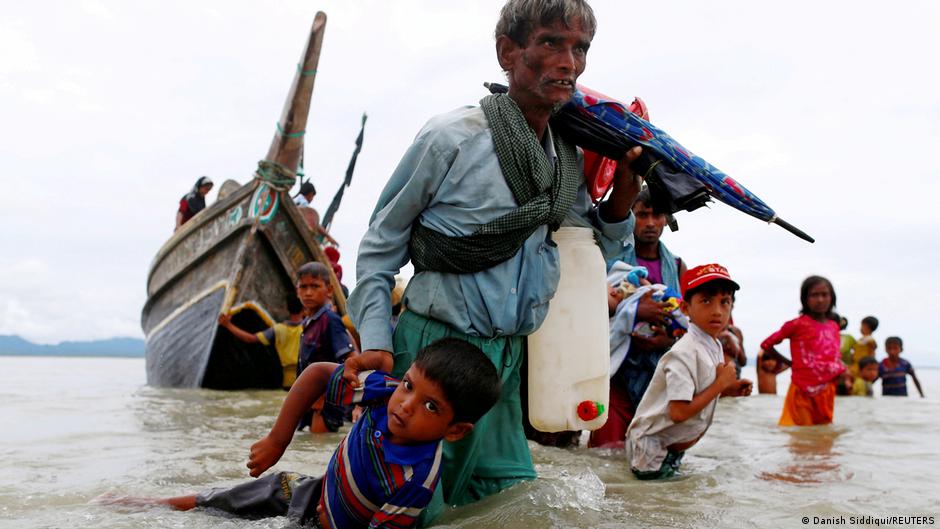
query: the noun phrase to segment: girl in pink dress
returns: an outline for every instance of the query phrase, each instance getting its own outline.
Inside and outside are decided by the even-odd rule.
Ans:
[[[833,311],[836,301],[836,296],[830,280],[819,276],[809,276],[801,285],[801,316],[784,324],[781,329],[763,341],[760,348],[766,351],[775,351],[774,346],[786,339],[790,340],[792,367],[792,378],[779,423],[783,426],[828,424],[832,422],[836,389],[835,381],[845,369],[840,353],[840,332],[838,318]]]

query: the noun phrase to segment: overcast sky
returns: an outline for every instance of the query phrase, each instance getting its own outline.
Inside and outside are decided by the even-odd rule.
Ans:
[[[363,110],[369,114],[363,153],[331,233],[340,241],[345,284],[354,284],[355,252],[378,194],[411,139],[430,116],[476,102],[485,94],[481,82],[503,80],[496,61],[492,34],[502,1],[195,1],[129,2],[87,0],[9,3],[0,22],[0,223],[0,334],[17,334],[40,343],[142,335],[139,322],[150,259],[171,234],[177,202],[201,174],[246,182],[270,142],[313,16],[319,8],[329,15],[307,132],[306,166],[319,192],[314,204],[323,211],[342,180]],[[722,205],[678,216],[680,230],[663,238],[690,265],[718,261],[742,284],[735,313],[752,355],[758,342],[798,313],[800,283],[810,273],[830,277],[854,332],[863,316],[874,314],[883,322],[875,337],[902,336],[913,365],[940,364],[934,329],[936,322],[940,176],[935,160],[940,144],[939,2],[752,2],[741,0],[642,2],[594,0],[598,27],[581,83],[621,99],[645,98],[655,124],[759,195],[784,218],[816,237],[812,245]]]

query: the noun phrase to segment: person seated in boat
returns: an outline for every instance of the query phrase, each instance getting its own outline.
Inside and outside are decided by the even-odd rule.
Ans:
[[[339,246],[338,242],[332,238],[326,229],[321,226],[319,214],[311,205],[313,199],[316,195],[316,190],[314,186],[311,182],[304,182],[294,199],[294,203],[298,208],[308,226],[320,243],[325,241],[335,246]]]
[[[297,274],[296,292],[303,305],[306,317],[303,322],[303,326],[296,373],[298,377],[309,366],[317,362],[343,362],[347,357],[355,352],[356,348],[340,316],[334,310],[331,302],[333,291],[328,268],[323,264],[318,262],[308,262],[299,268]],[[324,402],[318,402],[309,413],[304,416],[298,425],[298,429],[310,427],[312,433],[335,432],[341,426],[347,411],[344,407]]]
[[[308,181],[302,184],[297,194],[294,198],[294,204],[300,207],[309,207],[316,194],[316,190],[314,185]]]
[[[364,404],[367,410],[339,444],[321,477],[309,476],[281,471],[228,489],[213,489],[199,494],[160,499],[134,498],[104,498],[101,502],[135,506],[166,505],[178,510],[209,508],[252,519],[285,515],[304,526],[337,529],[377,527],[411,528],[441,482],[442,441],[456,442],[465,436],[500,397],[501,383],[495,367],[479,348],[461,339],[443,338],[418,351],[415,361],[400,380],[382,371],[391,371],[391,358],[376,351],[351,358],[344,364],[315,363],[305,370],[290,391],[269,434],[251,446],[248,464],[249,474],[256,478],[279,461],[293,437],[294,425],[314,401],[324,396],[335,405]]]
[[[231,315],[226,313],[220,314],[218,323],[239,340],[247,344],[260,343],[265,346],[274,346],[283,369],[282,387],[288,391],[296,378],[301,336],[303,331],[304,308],[297,295],[290,295],[287,299],[288,318],[261,332],[255,333],[250,333],[236,326],[231,320]]]
[[[728,325],[738,284],[732,280],[726,268],[717,264],[707,264],[690,269],[681,276],[682,311],[688,315],[691,322],[687,333],[660,359],[627,433],[627,456],[631,471],[640,480],[662,479],[676,475],[684,453],[702,438],[711,424],[718,398],[722,396],[748,396],[753,385],[749,380],[736,378],[734,362],[725,360],[718,337]]]
[[[339,243],[329,234],[327,230],[320,225],[319,221],[320,217],[317,211],[311,207],[306,206],[298,208],[304,219],[308,227],[313,233],[318,242],[322,243],[326,242],[338,247]]]
[[[212,180],[206,176],[201,176],[196,182],[190,192],[183,196],[180,201],[178,211],[176,217],[176,223],[175,230],[177,230],[194,216],[206,207],[205,199],[206,195],[210,192],[213,186]]]

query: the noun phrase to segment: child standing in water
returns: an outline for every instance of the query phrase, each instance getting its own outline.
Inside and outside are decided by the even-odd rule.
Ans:
[[[828,424],[832,422],[836,389],[834,382],[845,369],[840,353],[840,330],[833,311],[836,301],[836,296],[830,280],[819,276],[809,276],[801,285],[801,316],[784,324],[781,329],[770,336],[761,343],[761,349],[768,351],[785,339],[790,339],[792,370],[791,384],[787,394],[779,424],[783,426]]]
[[[872,335],[879,325],[879,320],[873,316],[868,316],[862,319],[860,328],[861,336],[853,346],[853,361],[850,369],[852,376],[858,376],[859,366],[859,361],[863,358],[874,357],[877,347],[877,343]]]
[[[691,319],[688,331],[658,362],[651,381],[638,406],[636,414],[627,433],[627,452],[631,470],[639,480],[667,479],[677,473],[685,451],[697,443],[710,427],[719,396],[748,396],[752,391],[752,382],[746,379],[737,379],[733,361],[725,361],[719,336],[729,323],[735,293],[740,287],[731,278],[726,268],[715,263],[691,268],[681,276],[681,310]]]
[[[877,361],[874,357],[864,357],[859,362],[859,376],[854,379],[850,395],[855,396],[873,396],[873,391],[872,384],[879,376],[879,365]]]
[[[790,361],[778,353],[760,350],[757,357],[757,375],[758,393],[763,394],[777,394],[777,375],[790,368]]]
[[[878,365],[878,375],[882,380],[882,395],[887,396],[907,396],[906,375],[910,375],[921,397],[925,397],[921,385],[915,374],[914,370],[911,364],[900,357],[903,347],[903,342],[900,337],[893,336],[885,339],[885,347],[888,357]]]

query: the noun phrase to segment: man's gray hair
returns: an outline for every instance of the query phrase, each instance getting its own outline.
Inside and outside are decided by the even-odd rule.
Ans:
[[[495,33],[496,38],[505,35],[518,45],[525,46],[534,28],[548,26],[559,20],[569,26],[576,21],[580,22],[581,27],[593,37],[596,29],[596,20],[592,9],[585,0],[508,0],[502,9]]]
[[[308,262],[301,266],[297,271],[297,281],[299,282],[302,277],[309,276],[322,280],[326,284],[330,284],[330,278],[329,269],[324,265],[322,263],[313,261],[314,262]]]

